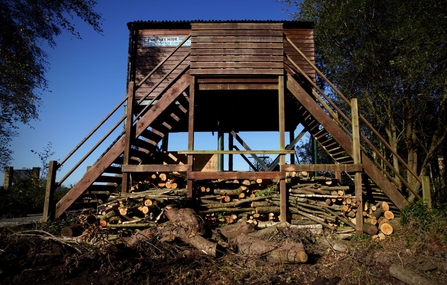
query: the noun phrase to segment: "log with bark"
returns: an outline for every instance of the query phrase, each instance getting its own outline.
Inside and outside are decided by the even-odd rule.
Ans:
[[[203,223],[194,210],[190,208],[183,208],[177,209],[169,206],[165,208],[164,213],[168,219],[172,222],[173,225],[180,227],[188,231],[191,235],[200,234],[204,233]]]
[[[166,217],[171,221],[174,226],[169,234],[171,234],[185,242],[193,246],[202,252],[208,255],[215,257],[217,252],[217,243],[212,242],[206,239],[201,236],[204,232],[203,224],[202,220],[198,217],[193,209],[188,208],[184,208],[178,209],[170,207],[166,207],[165,212]]]
[[[246,234],[242,234],[237,236],[234,240],[234,242],[237,246],[239,252],[246,255],[253,256],[265,256],[269,262],[276,263],[304,263],[308,261],[308,256],[305,251],[303,243],[296,243],[294,242],[282,244],[282,243],[271,242],[265,241],[259,238],[250,236]]]
[[[174,227],[172,230],[172,234],[176,237],[180,238],[182,241],[191,245],[197,249],[201,252],[207,255],[214,257],[216,257],[217,251],[217,243],[212,242],[199,235],[193,234],[187,229],[180,227]]]
[[[220,233],[226,238],[228,239],[232,239],[236,237],[241,234],[246,234],[251,233],[255,231],[255,225],[253,224],[247,224],[247,219],[240,219],[238,223],[227,225],[219,229]]]
[[[394,264],[393,263],[390,267],[389,271],[392,276],[408,284],[413,285],[427,285],[436,284],[429,280],[401,266]]]

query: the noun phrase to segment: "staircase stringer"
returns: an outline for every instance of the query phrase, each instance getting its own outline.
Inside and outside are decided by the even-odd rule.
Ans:
[[[353,146],[352,141],[346,134],[323,110],[315,101],[311,95],[300,85],[296,81],[291,75],[287,75],[287,88],[307,110],[329,133],[348,154],[353,158]],[[387,179],[367,156],[366,154],[362,152],[362,160],[361,162],[365,172],[389,198],[400,210],[404,208],[408,205],[408,201],[405,198],[399,191],[396,186]]]
[[[58,217],[74,203],[95,181],[99,176],[103,174],[108,167],[113,164],[118,157],[123,154],[126,146],[125,140],[125,136],[121,136],[116,142],[94,165],[90,167],[78,183],[56,204],[55,217]],[[169,88],[156,104],[151,107],[147,112],[142,115],[135,125],[134,139],[138,138],[144,130],[148,128],[152,122],[160,116],[166,108],[167,108],[189,87],[190,81],[189,70]]]

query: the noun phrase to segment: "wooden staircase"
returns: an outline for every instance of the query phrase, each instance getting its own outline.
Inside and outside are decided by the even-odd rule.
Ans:
[[[153,159],[153,155],[157,150],[157,145],[168,132],[172,129],[173,125],[179,122],[184,117],[189,107],[188,98],[185,91],[189,86],[190,79],[189,72],[186,72],[152,105],[136,122],[134,126],[134,133],[131,141],[130,158],[131,164],[149,164]],[[96,162],[93,166],[89,167],[86,173],[81,179],[56,205],[55,217],[59,216],[72,205],[79,203],[85,203],[89,201],[97,202],[98,197],[105,197],[117,188],[121,182],[122,176],[123,155],[126,147],[124,134],[121,134]]]
[[[335,163],[342,164],[352,164],[354,155],[352,139],[324,110],[317,102],[314,96],[310,94],[295,80],[293,76],[289,74],[287,78],[287,89],[296,97],[299,102],[299,113],[302,119],[301,123],[323,148],[333,159]],[[365,172],[369,177],[390,199],[399,209],[406,207],[409,203],[393,183],[380,171],[366,153],[362,151],[361,156],[361,163]]]
[[[160,142],[173,128],[185,118],[189,108],[189,103],[186,91],[190,86],[190,74],[186,72],[145,112],[134,124],[134,133],[131,140],[130,159],[129,164],[138,165],[144,165],[155,163],[153,155],[159,151],[158,146]],[[96,205],[101,200],[105,200],[111,192],[120,191],[123,173],[124,153],[126,146],[124,132],[115,141],[87,171],[80,181],[56,204],[55,217],[59,216],[70,207],[91,205]],[[289,74],[286,77],[286,88],[297,100],[297,114],[300,118],[300,122],[303,126],[333,159],[336,164],[353,164],[353,152],[352,139],[349,133],[345,132],[334,119],[329,116],[315,98],[314,94],[310,94],[296,79],[293,75]],[[390,199],[397,207],[401,209],[407,206],[408,202],[393,182],[389,180],[371,159],[367,153],[362,152],[361,163],[364,171],[368,176]]]

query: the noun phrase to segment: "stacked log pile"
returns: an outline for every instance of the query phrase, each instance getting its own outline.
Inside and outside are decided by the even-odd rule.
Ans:
[[[203,214],[205,219],[209,223],[232,223],[241,218],[247,218],[249,223],[253,223],[261,227],[278,222],[280,211],[280,202],[278,185],[277,181],[258,180],[254,181],[245,180],[241,181],[218,181],[210,182],[196,192],[201,202],[199,212]],[[288,207],[289,211],[288,218],[294,224],[319,224],[331,229],[348,226],[354,229],[355,225],[351,220],[355,215],[359,206],[353,194],[353,190],[348,186],[340,186],[336,180],[323,177],[311,179],[307,174],[299,177],[288,179]]]
[[[166,174],[168,173],[148,173],[140,174],[134,179],[136,180],[130,188],[130,192],[135,192],[147,190],[156,188],[160,188],[177,189],[185,187],[185,178],[180,174],[176,172]]]
[[[377,205],[365,203],[364,208],[363,215],[365,218],[364,225],[364,229],[365,233],[372,235],[373,240],[384,240],[388,236],[392,234],[394,230],[400,228],[400,218],[395,218],[395,214],[391,211],[388,202],[382,201],[375,204]]]
[[[62,235],[69,237],[81,236],[96,231],[105,229],[122,231],[118,236],[131,235],[137,230],[154,227],[171,219],[166,209],[175,208],[192,208],[207,226],[220,226],[235,224],[240,221],[259,229],[278,224],[280,212],[279,181],[261,179],[253,180],[210,180],[196,181],[193,188],[194,199],[188,199],[185,178],[177,173],[161,174],[147,174],[146,178],[133,185],[129,193],[112,194],[106,203],[99,205],[95,211],[80,215],[79,220],[75,225],[63,229]],[[352,187],[340,185],[337,180],[324,177],[312,177],[302,174],[287,179],[288,203],[287,219],[295,226],[310,227],[316,225],[346,234],[352,234],[356,228],[355,219],[358,211],[362,211],[364,218],[364,231],[379,240],[392,233],[399,224],[387,201],[381,201],[375,204],[365,203],[363,209],[359,204],[356,198]],[[109,240],[117,237],[113,234],[105,238]]]

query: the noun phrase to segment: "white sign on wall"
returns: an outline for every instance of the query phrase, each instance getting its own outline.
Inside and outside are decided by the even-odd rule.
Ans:
[[[164,36],[160,37],[156,36],[151,36],[153,37],[143,37],[142,40],[142,46],[145,47],[175,47],[179,45],[186,37],[187,36]],[[184,46],[190,46],[191,42],[189,38],[183,45]]]

